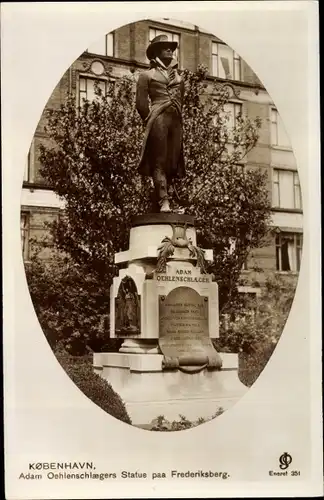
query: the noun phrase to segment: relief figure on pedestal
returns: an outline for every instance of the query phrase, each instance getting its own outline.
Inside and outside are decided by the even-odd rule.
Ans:
[[[115,301],[115,330],[117,335],[140,335],[140,298],[138,295],[136,285],[132,278],[127,276],[121,281]]]

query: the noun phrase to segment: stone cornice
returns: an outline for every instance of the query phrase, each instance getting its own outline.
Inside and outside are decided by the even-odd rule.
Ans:
[[[107,63],[111,63],[110,66],[112,67],[115,65],[123,65],[128,66],[134,71],[133,72],[137,69],[148,69],[150,64],[143,63],[135,60],[125,59],[109,56],[100,55],[94,54],[88,52],[84,52],[79,59],[80,63],[84,57],[88,60],[84,67],[86,68],[90,68],[93,61],[101,61],[107,68]],[[222,79],[211,75],[207,75],[205,80],[213,82],[215,81],[222,85],[227,86],[232,88],[234,94],[237,93],[239,94],[239,88],[248,89],[254,91],[257,95],[261,89],[261,91],[266,91],[265,87],[258,84],[254,84],[246,82],[240,80],[236,80]]]

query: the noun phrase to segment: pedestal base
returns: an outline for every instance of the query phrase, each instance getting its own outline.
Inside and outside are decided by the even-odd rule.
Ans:
[[[194,421],[201,417],[208,419],[213,417],[219,408],[226,410],[234,404],[243,396],[247,389],[238,379],[238,355],[222,353],[223,367],[220,371],[210,371],[204,370],[200,373],[190,374],[179,371],[162,371],[162,362],[163,356],[158,354],[146,354],[120,353],[95,353],[93,362],[94,366],[94,371],[107,380],[124,401],[133,425],[148,425],[157,417],[162,415],[169,421],[178,420],[180,415],[184,415],[187,419]]]

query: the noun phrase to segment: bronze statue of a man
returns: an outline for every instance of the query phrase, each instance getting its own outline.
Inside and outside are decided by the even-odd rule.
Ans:
[[[175,177],[180,178],[184,176],[183,141],[182,118],[181,114],[184,91],[184,83],[177,70],[177,62],[173,57],[173,53],[177,47],[177,42],[170,42],[166,35],[159,35],[152,40],[146,51],[147,56],[150,61],[150,69],[141,73],[137,82],[136,99],[136,107],[146,126],[139,168],[139,172],[143,175],[152,177],[155,188],[156,197],[161,212],[170,212],[168,188]]]

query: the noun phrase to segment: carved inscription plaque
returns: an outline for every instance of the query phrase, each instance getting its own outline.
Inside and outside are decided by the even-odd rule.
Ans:
[[[192,288],[181,286],[171,291],[168,295],[159,297],[159,345],[165,357],[170,358],[177,358],[180,364],[187,365],[196,365],[208,363],[208,359],[213,359],[217,354],[210,340],[208,326],[208,298],[202,296]]]

